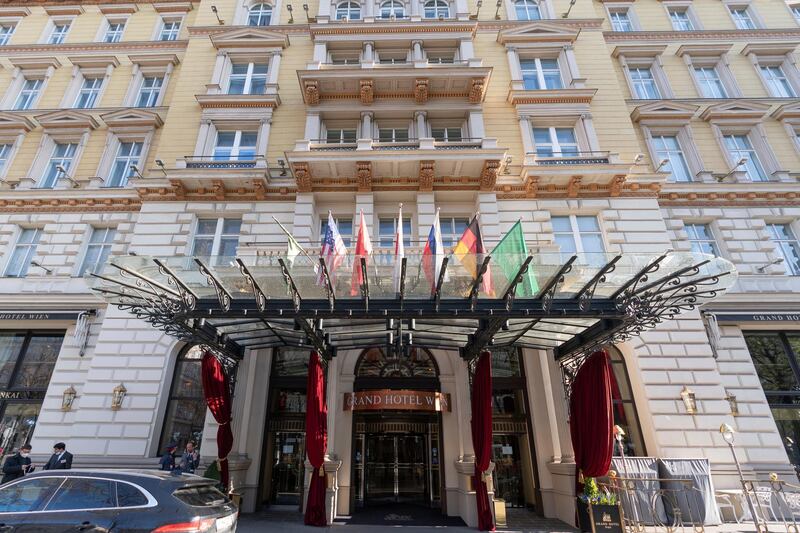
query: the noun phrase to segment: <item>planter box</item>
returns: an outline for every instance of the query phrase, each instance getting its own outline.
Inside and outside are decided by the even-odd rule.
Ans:
[[[588,533],[624,533],[623,516],[622,508],[619,504],[611,505],[606,505],[588,504],[579,498],[577,498],[578,524],[581,532]]]

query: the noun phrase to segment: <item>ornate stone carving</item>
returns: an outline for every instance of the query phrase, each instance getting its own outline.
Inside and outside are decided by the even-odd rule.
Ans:
[[[469,95],[469,102],[475,104],[479,103],[483,100],[484,84],[484,78],[476,78],[472,80]]]
[[[224,184],[222,180],[212,180],[212,193],[215,199],[220,201],[225,200],[225,191]]]
[[[609,194],[613,197],[618,197],[621,193],[626,180],[626,176],[622,175],[618,176],[615,176],[612,180],[610,184]]]
[[[419,191],[424,192],[432,192],[435,172],[435,165],[434,161],[421,161],[420,165],[418,181],[419,183]]]
[[[305,97],[307,105],[318,105],[320,99],[318,86],[318,82],[314,80],[305,81]]]
[[[492,191],[496,185],[497,179],[497,173],[500,166],[500,160],[489,160],[484,163],[480,178],[480,191]]]
[[[539,176],[528,176],[527,180],[525,184],[525,198],[536,198],[538,193],[538,186]]]
[[[372,188],[372,181],[373,179],[371,162],[365,161],[356,162],[358,189],[359,192],[369,192]]]
[[[579,196],[581,186],[582,178],[581,176],[573,176],[570,180],[567,187],[567,196],[570,198],[574,198]]]
[[[293,170],[296,182],[298,192],[312,192],[312,178],[310,169],[308,163],[293,163]]]
[[[373,84],[373,80],[360,80],[360,100],[362,104],[368,105],[373,103],[374,99]]]
[[[414,94],[416,103],[420,104],[422,103],[426,103],[428,99],[428,95],[429,83],[428,79],[416,79],[415,83],[415,87]]]
[[[258,179],[253,181],[253,188],[256,200],[262,201],[266,199],[266,189],[264,180]]]
[[[171,179],[170,183],[173,189],[173,191],[176,200],[186,200],[186,189],[182,181],[175,179]]]

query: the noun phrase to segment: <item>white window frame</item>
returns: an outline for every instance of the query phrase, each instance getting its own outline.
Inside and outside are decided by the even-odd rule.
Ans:
[[[800,3],[790,4],[787,3],[787,7],[792,15],[796,23],[800,26]]]
[[[442,19],[447,20],[453,18],[453,6],[446,0],[421,0],[422,2],[421,11],[423,20],[438,20]],[[433,17],[427,17],[427,9],[433,9],[435,16]],[[442,15],[441,10],[446,9],[446,14]],[[433,3],[434,5],[429,8],[426,4]]]
[[[128,17],[105,17],[101,25],[95,40],[96,42],[105,43],[116,43],[121,42],[124,37],[125,31],[127,29]],[[122,26],[121,30],[117,31],[111,32],[111,25],[121,24]],[[117,36],[116,40],[107,41],[109,34]]]
[[[654,169],[659,166],[661,159],[653,141],[653,137],[666,136],[676,137],[690,174],[690,182],[704,181],[708,174],[704,169],[704,165],[695,140],[693,136],[691,126],[688,124],[677,126],[671,123],[667,118],[664,124],[659,124],[657,120],[642,124],[642,129]]]
[[[726,2],[728,13],[736,29],[747,31],[750,30],[750,31],[764,28],[763,22],[755,10],[754,6],[749,2]],[[753,28],[747,28],[739,24],[745,20],[734,13],[736,11],[744,11],[747,18],[750,21]]]
[[[64,142],[55,142],[48,158],[43,172],[39,177],[36,188],[49,189],[53,189],[57,188],[59,179],[63,178],[63,173],[56,172],[51,185],[45,182],[53,165],[56,164],[62,166],[68,175],[74,179],[73,173],[76,158],[79,154],[80,148],[80,144],[71,140]],[[60,146],[66,146],[67,155],[57,156],[56,153]],[[73,147],[71,152],[70,156],[70,147]]]
[[[782,62],[778,62],[758,61],[756,67],[763,84],[771,97],[796,98],[798,94],[798,91],[792,76],[788,71],[793,67],[786,59]],[[775,81],[778,78],[770,77],[765,74],[764,69],[778,69],[782,78],[785,81],[787,88],[782,85],[778,86]],[[785,92],[788,87],[788,92],[787,94],[778,94],[778,89]]]
[[[46,27],[42,42],[44,44],[57,45],[66,43],[67,36],[68,37],[74,21],[74,17],[69,17],[67,18],[50,18]],[[67,26],[63,32],[57,32],[58,26]],[[58,42],[53,42],[53,38],[59,38]]]
[[[397,223],[398,219],[397,214],[386,213],[377,215],[377,243],[379,248],[390,249],[394,247],[395,243],[395,238],[397,231]],[[409,216],[403,216],[403,240],[405,248],[410,248],[413,244],[414,228],[413,217]],[[392,222],[392,234],[381,233],[382,222]],[[384,255],[387,259],[393,260],[392,256]],[[405,222],[409,222],[407,228]]]
[[[356,237],[355,217],[351,215],[336,215],[334,212],[333,218],[339,232],[346,248],[350,248]],[[325,235],[328,219],[327,215],[319,217],[319,235],[317,240],[321,245]],[[348,221],[350,224],[350,232],[346,233],[342,232],[342,221]]]
[[[68,170],[70,177],[77,180],[79,178],[74,171],[79,168],[82,155],[90,136],[90,131],[65,133],[45,130],[45,134],[42,137],[37,152],[23,181],[27,183],[29,187],[38,188],[41,181],[45,175],[46,169],[57,144],[77,144],[77,148],[72,160],[71,166]]]
[[[562,158],[567,157],[580,157],[585,150],[582,149],[580,136],[574,126],[548,126],[532,125],[531,135],[533,139],[534,147],[534,153],[536,153],[536,157]],[[575,141],[576,154],[572,155],[563,155],[562,146],[559,142],[557,133],[559,129],[571,130]],[[549,156],[538,156],[534,130],[547,130],[551,141],[545,146],[549,146],[553,155]]]
[[[797,238],[797,234],[791,222],[774,222],[766,221],[767,227],[766,229],[771,241],[775,244],[776,252],[783,260],[783,264],[786,275],[793,276],[800,276],[800,261],[795,262],[790,260],[790,251],[786,248],[793,248],[796,255],[800,256],[800,239]],[[789,238],[785,238],[779,237],[777,232],[773,230],[775,226],[781,226],[786,228]]]
[[[83,277],[88,273],[101,274],[111,254],[117,232],[116,228],[108,227],[97,227],[91,226],[86,239],[86,245],[78,268],[75,272],[75,276],[79,277]],[[93,264],[89,264],[91,250],[100,248],[97,259]],[[98,242],[92,242],[96,235],[102,235],[102,240]]]
[[[10,141],[3,138],[0,142],[0,179],[4,178],[13,160],[15,149],[15,141]]]
[[[0,20],[0,46],[4,46],[8,45],[16,30],[17,23],[8,21]],[[9,29],[6,31],[2,31],[6,28]]]
[[[612,31],[617,32],[630,32],[641,31],[641,25],[632,3],[626,2],[618,2],[608,3],[608,2],[604,4],[608,21]],[[614,22],[615,17],[611,14],[625,12],[628,23],[630,26],[630,30],[618,30]]]
[[[275,16],[275,12],[274,8],[270,2],[256,0],[250,4],[247,8],[247,25],[251,27],[264,27],[272,25],[272,20]],[[260,23],[265,16],[265,11],[259,11],[258,18],[259,24],[251,24],[251,12],[254,6],[266,6],[269,8],[268,11],[269,21],[265,24]]]
[[[608,250],[608,245],[604,234],[602,222],[599,216],[586,214],[560,214],[556,213],[551,215],[551,220],[556,217],[567,218],[570,224],[571,236],[575,244],[576,249],[575,253],[581,255],[587,253],[596,254],[601,253],[605,254]],[[599,235],[603,248],[603,252],[585,252],[582,235],[587,234],[595,234]],[[581,232],[578,222],[578,218],[593,218],[597,221],[598,228],[598,232]],[[563,232],[556,232],[554,227],[552,230],[554,245],[556,242],[555,237],[556,233],[565,233]]]
[[[90,109],[99,107],[99,103],[102,96],[106,80],[104,75],[91,76],[81,75],[80,87],[78,89],[72,108],[77,109]],[[80,101],[84,94],[87,94],[91,105],[86,105],[79,107]],[[87,89],[87,83],[89,80],[93,80],[93,85]],[[99,81],[99,85],[95,86],[95,82]]]
[[[738,169],[742,171],[749,181],[761,183],[770,181],[770,174],[764,165],[757,148],[751,137],[751,132],[724,132],[722,135],[723,146],[729,160],[735,165],[744,157],[748,160],[746,164]],[[749,164],[753,161],[753,157],[748,157],[741,155],[745,151],[755,155],[755,162],[760,170],[763,174],[762,179],[755,179],[748,170]],[[735,138],[738,137],[744,138],[749,146],[749,148],[737,148],[733,150],[739,155],[734,155],[728,145],[728,138]]]
[[[716,65],[692,65],[692,75],[694,76],[698,91],[700,98],[723,99],[729,97],[723,78]],[[710,71],[714,75],[710,77],[705,75]],[[721,94],[710,94],[717,92]]]
[[[722,257],[722,251],[719,239],[717,239],[715,229],[713,223],[705,222],[688,222],[684,221],[684,227],[683,229],[687,236],[687,240],[690,246],[690,251],[696,253],[708,253],[702,250],[695,250],[691,244],[697,243],[698,245],[707,244],[712,248],[712,254],[716,257]],[[704,227],[708,236],[707,238],[699,238],[694,230],[690,231],[689,228],[694,228],[697,227]]]
[[[256,138],[254,148],[254,158],[257,158],[259,154],[258,151],[259,141],[258,143],[259,132],[256,130],[246,130],[239,129],[235,130],[217,130],[213,149],[209,157],[217,161],[216,150],[219,146],[219,138],[221,134],[228,133],[234,133],[234,143],[230,148],[231,150],[228,159],[220,159],[220,161],[239,161],[239,152],[242,147],[241,142],[243,134],[255,134]]]
[[[126,188],[130,179],[135,174],[130,166],[135,165],[140,168],[143,159],[146,155],[147,145],[145,141],[141,139],[121,139],[117,144],[111,164],[106,175],[103,187],[108,188]],[[128,171],[121,179],[119,183],[112,183],[111,179],[111,175],[120,160],[126,163],[124,168]],[[122,148],[125,144],[140,145],[141,147],[138,156],[126,155],[121,155]]]
[[[689,70],[689,73],[698,96],[705,99],[703,87],[699,80],[695,69],[700,68],[713,68],[724,90],[725,98],[737,98],[742,96],[737,82],[729,66],[729,60],[728,53],[717,47],[716,50],[712,45],[712,48],[707,50],[700,48],[691,48],[685,51],[679,48],[679,53],[683,58]]]
[[[539,1],[535,0],[511,0],[512,2],[516,20],[531,21],[541,20],[545,18],[542,7]],[[535,5],[535,11],[539,16],[533,19],[529,16],[531,12],[530,4]],[[525,18],[519,18],[520,6],[521,4],[525,12],[528,16]]]
[[[16,233],[14,240],[14,244],[9,253],[6,262],[3,273],[4,277],[19,278],[23,278],[27,276],[31,263],[36,257],[38,246],[41,242],[43,229],[34,227],[32,228],[18,227]],[[27,249],[25,253],[26,260],[18,273],[11,274],[10,270],[12,266],[12,260],[17,251],[22,247]],[[20,243],[25,231],[33,231],[33,236],[30,243]]]
[[[384,143],[397,143],[408,142],[411,138],[411,134],[409,126],[398,126],[390,125],[386,126],[382,125],[377,125],[378,137],[374,140]],[[381,132],[391,132],[389,141],[381,138]],[[400,132],[404,132],[406,137],[403,141],[401,134],[399,141],[397,133]]]
[[[157,107],[162,99],[165,88],[165,75],[144,75],[139,86],[134,103],[134,107],[145,109],[155,107]],[[159,80],[159,86],[155,86],[145,87],[149,80]],[[147,94],[147,101],[148,105],[140,105],[140,102],[146,90]]]
[[[123,107],[137,107],[140,93],[146,77],[158,77],[162,78],[162,86],[154,107],[158,107],[162,106],[168,88],[171,75],[174,69],[173,61],[165,64],[153,65],[134,63],[133,68],[133,75],[125,97],[123,103]]]
[[[34,109],[44,89],[46,78],[42,77],[23,77],[20,89],[14,100],[12,110],[27,110]],[[20,107],[20,100],[27,89],[28,93],[34,95],[28,100],[28,104],[24,107]],[[35,88],[35,92],[25,88],[25,87],[29,81],[39,82],[37,87]]]
[[[456,214],[449,214],[440,216],[440,226],[442,237],[443,246],[447,249],[449,247],[455,247],[464,231],[458,232],[456,225],[457,222],[461,221],[465,222],[465,227],[469,226],[470,218],[468,215],[461,216]]]
[[[563,71],[559,57],[540,56],[526,57],[518,55],[519,66],[522,77],[523,87],[527,90],[559,90],[566,87]],[[545,69],[542,65],[542,60],[550,60],[555,61],[559,76],[560,87],[547,87],[546,79],[544,75],[545,71],[552,72],[552,69]],[[540,89],[531,89],[525,88],[525,72],[535,73]],[[527,70],[523,69],[523,62],[534,61],[534,70]]]
[[[346,20],[352,21],[353,20],[362,20],[364,15],[361,3],[355,0],[343,0],[336,3],[334,13],[335,20],[339,21]],[[355,17],[351,16],[355,12]]]
[[[233,25],[244,26],[249,26],[249,22],[250,8],[254,5],[265,3],[271,6],[272,10],[269,24],[266,26],[250,26],[251,27],[266,27],[280,24],[281,12],[283,8],[282,4],[282,0],[236,0],[233,21]]]
[[[649,136],[653,151],[658,156],[654,160],[654,165],[660,165],[660,161],[663,159],[668,161],[667,165],[661,168],[661,171],[670,171],[671,182],[690,182],[694,181],[694,177],[690,167],[685,150],[678,135],[659,134]],[[688,180],[679,180],[675,179],[674,168],[674,158],[679,158],[686,172]],[[665,155],[661,155],[660,150],[656,145],[656,140],[659,140],[666,146],[665,138],[674,138],[677,145],[677,150],[665,148]]]
[[[181,33],[184,29],[184,17],[179,15],[164,15],[159,18],[153,40],[163,42],[173,42],[181,39]],[[167,24],[173,24],[175,23],[179,24],[177,30],[172,29],[166,30]],[[162,38],[166,35],[175,35],[174,39],[170,38],[166,39]]]
[[[189,246],[189,256],[195,256],[196,246],[196,240],[198,236],[207,237],[212,236],[212,244],[211,257],[219,256],[219,254],[223,238],[232,238],[235,234],[229,233],[230,234],[223,233],[225,220],[240,221],[240,229],[239,233],[235,235],[237,240],[237,252],[240,245],[242,221],[241,217],[217,217],[211,216],[207,217],[198,215],[196,217]],[[213,220],[216,219],[215,233],[213,235],[209,234],[198,235],[199,226],[200,220]]]
[[[654,100],[661,99],[661,93],[655,73],[652,65],[646,66],[635,65],[635,66],[628,65],[627,72],[633,91],[632,95],[634,99],[643,100]],[[655,95],[642,94],[647,92],[646,87],[650,87],[650,82],[652,82],[652,87],[655,91]],[[645,71],[649,74],[649,78],[645,78],[640,74]]]
[[[397,0],[386,0],[379,3],[377,7],[377,14],[376,19],[383,20],[393,20],[406,18],[406,8],[404,2]],[[387,16],[383,16],[385,12]]]
[[[265,92],[267,86],[270,82],[270,63],[269,59],[264,63],[251,61],[247,63],[248,67],[246,74],[244,76],[245,83],[244,84],[242,95],[257,94],[251,92],[253,81],[256,76],[264,78],[264,82]],[[230,70],[228,69],[224,91],[226,95],[230,93],[231,82],[234,76],[240,77],[242,75],[233,75],[233,66],[244,64],[244,62],[232,62]],[[255,75],[254,70],[257,65],[266,65],[267,69],[266,73]]]
[[[626,56],[623,52],[619,57],[632,100],[633,99],[639,99],[635,87],[634,82],[630,74],[630,68],[649,68],[658,91],[659,99],[671,99],[675,97],[667,77],[663,69],[661,61],[661,54],[657,53],[652,56]]]
[[[690,16],[688,7],[670,6],[666,6],[667,11],[672,27],[674,31],[693,31],[696,29],[691,16]]]

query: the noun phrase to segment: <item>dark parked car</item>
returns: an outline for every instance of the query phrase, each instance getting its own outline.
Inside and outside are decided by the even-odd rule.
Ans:
[[[146,533],[235,533],[238,511],[235,506],[215,485],[215,481],[193,475],[141,470],[54,470],[34,473],[0,487],[0,533],[70,533],[75,532]]]

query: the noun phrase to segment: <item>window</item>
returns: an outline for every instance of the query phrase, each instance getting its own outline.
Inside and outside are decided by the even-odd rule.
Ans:
[[[459,142],[463,141],[462,129],[459,127],[431,127],[431,134],[435,141],[442,142]]]
[[[48,40],[48,44],[61,44],[63,43],[70,28],[70,22],[58,22],[54,23],[50,34]]]
[[[767,176],[752,145],[748,136],[741,134],[733,134],[729,135],[724,135],[724,144],[733,163],[735,165],[744,160],[743,167],[748,178],[752,181],[768,181]]]
[[[85,78],[83,82],[77,98],[74,107],[80,109],[93,108],[97,102],[103,83],[103,78],[98,77],[94,78]]]
[[[46,478],[28,479],[10,486],[0,487],[0,507],[6,512],[13,512],[18,513],[34,511],[47,502],[52,494],[62,483],[64,478],[60,477],[44,477]],[[13,450],[10,447],[3,450]]]
[[[450,247],[455,245],[459,240],[470,223],[468,218],[452,217],[442,217],[440,220],[440,226],[442,237],[442,243],[444,247]]]
[[[196,230],[191,255],[198,257],[232,257],[236,255],[241,227],[241,219],[213,218],[211,219],[199,219]]]
[[[661,97],[653,75],[651,68],[639,67],[628,67],[629,74],[634,91],[634,97],[638,99],[657,99]]]
[[[668,11],[672,26],[675,31],[691,31],[695,29],[689,16],[688,9],[684,8],[669,8]]]
[[[382,378],[386,379],[399,378],[437,378],[438,370],[433,356],[424,348],[411,347],[407,354],[397,355],[395,351],[388,353],[383,348],[370,348],[362,352],[356,364],[355,376],[361,382],[370,382],[358,378]]]
[[[693,67],[694,75],[701,92],[701,96],[705,98],[727,98],[727,94],[724,87],[717,70],[715,67]]]
[[[233,64],[229,80],[228,94],[264,94],[267,81],[268,64],[244,63]]]
[[[14,105],[14,110],[26,110],[32,108],[38,96],[44,81],[43,79],[26,79]]]
[[[109,228],[92,228],[91,234],[82,265],[78,275],[82,277],[89,273],[93,273],[98,274],[102,272],[104,266],[108,260],[116,233],[115,229]]]
[[[541,12],[538,3],[533,0],[516,0],[514,4],[517,20],[541,20]]]
[[[379,128],[379,142],[393,143],[408,142],[409,140],[408,128]]]
[[[393,248],[395,243],[395,237],[397,229],[397,218],[379,218],[379,246],[385,248]],[[411,218],[407,218],[403,217],[403,242],[405,247],[410,247],[412,233]]]
[[[110,174],[105,184],[106,187],[125,187],[129,178],[134,172],[131,166],[138,166],[143,148],[143,142],[122,142],[119,146]]]
[[[63,171],[69,174],[77,149],[77,143],[57,143],[54,147],[46,168],[45,172],[38,185],[39,188],[53,188],[57,185],[57,180],[62,177]]]
[[[386,2],[383,2],[380,6],[380,18],[386,19],[397,18],[403,18],[405,15],[404,7],[402,3],[398,1],[394,0],[390,0]]]
[[[782,66],[778,65],[760,66],[759,68],[762,76],[772,97],[796,97],[795,92],[784,72]]]
[[[426,53],[428,64],[453,64],[455,61],[455,52],[439,51],[433,52],[428,52]]]
[[[343,2],[337,5],[336,14],[336,20],[359,20],[361,12],[360,11],[360,5],[355,2]]]
[[[334,221],[344,243],[345,247],[350,247],[353,236],[353,222],[352,218],[338,217],[334,216]],[[327,231],[328,223],[326,218],[321,221],[320,239],[321,243]]]
[[[175,366],[159,446],[160,454],[169,443],[175,444],[179,450],[183,449],[188,441],[193,440],[197,446],[201,443],[203,429],[207,407],[204,398],[202,384],[202,363],[203,351],[198,345],[185,348],[178,357]]]
[[[0,46],[3,46],[7,44],[15,29],[15,26],[11,24],[2,24],[0,27]]]
[[[614,9],[609,11],[609,16],[613,31],[620,32],[629,32],[634,31],[632,23],[630,19],[628,9]]]
[[[134,486],[127,483],[117,481],[116,484],[116,493],[118,505],[120,507],[133,507],[148,505],[148,498],[138,489]]]
[[[737,7],[729,6],[729,11],[736,27],[743,30],[752,29],[756,29],[756,26],[749,12],[749,8],[745,7]]]
[[[103,38],[103,42],[108,43],[116,43],[121,41],[124,32],[125,26],[125,21],[118,21],[114,22],[110,21],[109,20],[108,25]]]
[[[326,136],[326,142],[335,144],[344,143],[356,143],[356,129],[327,129]]]
[[[180,32],[181,24],[181,20],[162,20],[162,24],[161,29],[159,33],[159,41],[174,41],[178,39]]]
[[[796,469],[800,469],[800,451],[796,443],[800,442],[800,410],[797,405],[800,401],[800,382],[798,354],[800,354],[800,336],[793,332],[745,332],[744,337],[754,365],[773,415],[779,433],[783,441],[790,460]]]
[[[685,224],[685,230],[688,236],[692,253],[708,254],[716,256],[720,256],[718,247],[710,228],[708,224]]]
[[[800,24],[800,5],[794,5],[789,7],[797,23]]]
[[[350,53],[339,53],[331,54],[330,59],[331,64],[336,65],[356,65],[360,64],[360,53],[356,52]]]
[[[243,160],[254,160],[256,155],[257,132],[230,131],[228,132],[218,132],[216,144],[213,155],[214,160],[232,161]]]
[[[136,102],[136,107],[153,107],[157,105],[162,87],[164,82],[164,77],[148,76],[143,78],[142,82]]]
[[[796,276],[800,275],[800,243],[795,236],[791,227],[789,224],[783,224],[767,223],[767,231],[776,246],[776,250],[783,259],[783,264],[785,268],[786,274]]]
[[[590,254],[587,261],[592,264],[605,264],[604,255],[605,251],[602,234],[597,217],[590,216],[567,215],[569,216],[552,216],[551,220],[555,242],[559,247],[562,257],[580,254]]]
[[[24,228],[20,233],[6,269],[5,275],[8,277],[25,277],[36,252],[37,247],[41,236],[41,229],[35,228]]]
[[[272,10],[272,6],[265,3],[259,3],[250,7],[248,17],[248,26],[267,26],[271,23]]]
[[[671,135],[652,135],[653,148],[657,155],[656,165],[660,165],[661,161],[668,161],[662,168],[663,171],[670,172],[670,177],[672,181],[681,182],[688,182],[693,180],[679,142],[677,136]]]
[[[378,52],[379,62],[381,64],[403,64],[407,63],[408,53],[406,50],[383,50]]]
[[[562,89],[563,84],[557,58],[532,58],[530,59],[520,59],[520,66],[525,90]]]
[[[645,451],[643,437],[634,400],[630,381],[624,358],[617,348],[611,346],[606,349],[609,352],[613,378],[611,382],[612,390],[612,406],[614,413],[614,424],[621,426],[625,433],[622,443],[625,456],[645,456]],[[619,445],[615,439],[613,456],[620,455]]]
[[[533,134],[536,153],[538,157],[567,157],[579,155],[579,149],[574,129],[572,128],[558,128],[554,127],[544,128],[537,128],[533,127]]]
[[[62,485],[47,505],[46,511],[70,510],[111,508],[116,506],[116,497],[113,480],[92,478],[71,477],[66,479]]]
[[[14,145],[6,143],[4,144],[0,144],[0,175],[2,175],[3,171],[8,163],[11,152]]]
[[[449,4],[443,0],[428,0],[424,5],[424,18],[431,19],[435,19],[442,18],[446,19],[450,17],[450,13]]]

